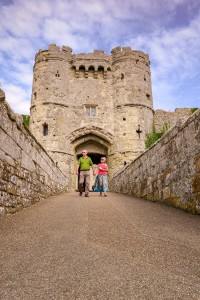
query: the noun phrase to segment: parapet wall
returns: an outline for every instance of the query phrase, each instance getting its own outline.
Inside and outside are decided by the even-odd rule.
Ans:
[[[177,207],[189,212],[200,214],[200,108],[182,125],[177,125],[172,128],[154,145],[135,160],[121,172],[114,177],[111,181],[111,189],[116,192],[121,193],[128,194],[143,198],[151,201],[155,201]]]
[[[31,134],[28,129],[25,128],[20,117],[13,112],[5,100],[5,95],[1,89],[0,91],[0,217],[10,213],[13,213],[23,208],[31,205],[43,198],[59,193],[63,191],[67,191],[67,179],[63,173],[58,168],[48,154]]]

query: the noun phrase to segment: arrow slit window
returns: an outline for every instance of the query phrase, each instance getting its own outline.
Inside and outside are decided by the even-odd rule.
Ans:
[[[47,136],[48,134],[48,125],[49,124],[45,123],[43,125],[43,136]]]

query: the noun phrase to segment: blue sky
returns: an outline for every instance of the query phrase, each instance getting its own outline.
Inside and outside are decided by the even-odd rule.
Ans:
[[[200,0],[55,0],[0,0],[0,79],[1,87],[6,93],[7,101],[16,112],[23,114],[29,114],[32,83],[32,72],[35,54],[40,49],[47,49],[50,43],[55,43],[59,46],[65,45],[73,48],[73,53],[91,52],[95,49],[100,49],[109,54],[112,48],[116,46],[130,46],[135,50],[141,50],[149,54],[151,65],[152,81],[154,104],[154,109],[174,110],[179,107],[200,107]]]

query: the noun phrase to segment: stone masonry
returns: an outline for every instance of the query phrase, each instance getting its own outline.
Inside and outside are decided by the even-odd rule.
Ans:
[[[9,213],[13,213],[38,201],[51,195],[59,193],[63,191],[67,191],[68,187],[67,177],[63,174],[40,144],[36,140],[26,127],[23,125],[21,117],[13,112],[6,101],[4,92],[0,89],[0,217]]]
[[[155,110],[154,117],[154,122],[155,128],[157,131],[161,131],[167,124],[168,128],[172,127],[178,123],[183,123],[190,117],[192,113],[191,108],[176,108],[175,111],[167,111],[160,109]]]
[[[158,201],[161,203],[168,204],[185,210],[189,212],[200,214],[200,108],[183,124],[174,126],[155,144],[151,148],[145,152],[111,180],[111,187],[113,191],[120,193],[129,194],[144,198],[151,201]]]
[[[135,51],[128,47],[117,47],[112,50],[112,54],[108,55],[99,49],[91,53],[72,54],[72,49],[65,46],[61,48],[52,43],[47,50],[40,50],[36,55],[35,59],[31,108],[30,130],[37,139],[44,147],[63,172],[68,175],[70,187],[75,187],[75,165],[83,147],[89,149],[90,156],[101,155],[107,156],[111,176],[129,162],[133,160],[145,150],[144,145],[145,135],[151,131],[153,120],[153,105],[151,85],[150,64],[148,55],[140,51]],[[139,124],[142,132],[136,133]]]

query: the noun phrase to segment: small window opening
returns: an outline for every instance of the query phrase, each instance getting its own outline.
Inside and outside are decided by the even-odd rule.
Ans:
[[[102,78],[103,80],[104,76],[104,67],[103,66],[99,66],[98,69],[98,78]]]
[[[86,109],[86,116],[91,117],[95,117],[96,115],[96,107],[94,106],[87,106]]]
[[[43,135],[46,136],[48,135],[48,125],[49,124],[45,123],[43,125]]]
[[[123,117],[123,120],[126,121],[126,119],[127,118]]]
[[[144,81],[146,81],[146,76],[144,74]]]
[[[34,92],[34,100],[38,99],[37,98],[37,92]]]
[[[57,69],[57,72],[55,76],[58,77],[60,77],[59,71]]]
[[[80,66],[79,69],[79,76],[80,78],[84,78],[85,76],[85,66]]]
[[[151,98],[150,97],[150,95],[148,94],[146,94],[147,99]]]
[[[121,80],[125,79],[124,78],[124,74],[122,72],[121,74]]]
[[[95,70],[94,66],[90,66],[88,69],[88,77],[90,78],[94,78],[95,76]]]

